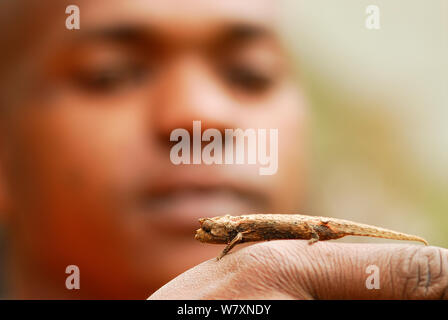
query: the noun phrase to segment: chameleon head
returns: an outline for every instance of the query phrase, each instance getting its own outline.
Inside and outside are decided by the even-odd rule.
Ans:
[[[214,218],[202,218],[198,220],[202,228],[196,230],[195,239],[201,241],[201,242],[222,244],[223,243],[227,243],[229,240],[229,233],[224,225]]]

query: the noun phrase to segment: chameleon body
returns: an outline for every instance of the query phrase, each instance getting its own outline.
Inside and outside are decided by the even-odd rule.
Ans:
[[[374,237],[401,240],[418,241],[428,245],[427,241],[420,237],[373,226],[340,219],[325,217],[290,214],[254,214],[250,215],[232,216],[228,215],[209,218],[201,218],[199,221],[201,228],[196,231],[195,239],[205,243],[228,244],[218,258],[218,260],[228,253],[236,244],[245,242],[264,241],[282,239],[307,239],[311,245],[318,241],[336,239],[349,235]]]

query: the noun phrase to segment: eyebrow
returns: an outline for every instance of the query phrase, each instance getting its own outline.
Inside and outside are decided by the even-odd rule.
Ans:
[[[129,25],[126,24],[122,25],[116,25],[100,27],[88,29],[79,34],[78,39],[83,40],[88,40],[93,41],[100,40],[119,42],[139,42],[148,39],[152,38],[154,36],[154,32],[146,27],[142,27],[135,25]]]
[[[170,40],[166,40],[162,32],[158,31],[156,27],[127,24],[115,24],[115,25],[92,28],[84,31],[78,35],[78,41],[107,41],[126,44],[132,44],[156,42],[170,42]],[[212,44],[225,44],[223,45],[244,43],[261,38],[275,38],[273,31],[264,26],[244,23],[232,23],[230,24],[225,24],[217,30],[216,34],[211,37]]]
[[[228,26],[224,31],[221,37],[230,41],[246,41],[260,38],[269,37],[273,37],[273,32],[269,29],[263,26],[258,25],[246,24],[236,24]]]

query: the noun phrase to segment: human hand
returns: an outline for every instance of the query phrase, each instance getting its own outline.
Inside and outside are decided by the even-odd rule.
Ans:
[[[152,294],[148,299],[448,299],[448,250],[442,248],[403,244],[355,244],[328,242],[322,242],[309,246],[305,240],[282,240],[261,243],[247,247],[226,256],[221,260],[211,259],[183,273]],[[367,272],[370,265],[378,266],[379,289],[368,289],[366,283],[372,271]]]

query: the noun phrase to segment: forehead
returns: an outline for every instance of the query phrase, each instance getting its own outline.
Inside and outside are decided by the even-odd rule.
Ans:
[[[217,0],[132,0],[128,1],[118,0],[97,0],[93,1],[83,0],[79,2],[81,8],[86,8],[98,18],[103,14],[109,16],[116,15],[116,17],[130,15],[134,17],[151,17],[155,19],[184,20],[202,20],[205,22],[217,19],[247,19],[260,22],[272,20],[278,3],[278,0]]]
[[[213,39],[217,33],[226,27],[238,25],[253,27],[273,36],[275,33],[264,31],[272,31],[277,22],[280,0],[76,0],[0,0],[0,27],[8,31],[10,38],[24,40],[10,45],[5,49],[16,53],[11,55],[17,58],[22,56],[18,52],[30,52],[29,48],[33,47],[33,56],[42,51],[50,50],[56,44],[61,46],[82,34],[99,34],[120,28],[126,28],[130,27],[142,34],[149,33],[167,41],[180,41],[188,43],[196,43],[204,39]],[[68,15],[65,11],[66,7],[75,3],[80,9],[81,30],[67,30],[64,25]],[[20,28],[9,28],[11,24],[20,25]]]
[[[276,23],[278,9],[281,0],[75,0],[0,0],[0,28],[8,34],[7,45],[3,45],[3,38],[0,44],[0,70],[3,74],[0,78],[0,85],[11,73],[18,75],[18,71],[12,66],[20,64],[23,70],[27,69],[39,63],[39,58],[58,52],[58,48],[65,47],[67,43],[78,43],[76,39],[93,39],[96,37],[84,37],[85,34],[107,34],[111,30],[131,28],[146,37],[148,30],[150,35],[157,33],[158,38],[175,43],[180,39],[181,43],[196,44],[203,40],[213,39],[226,26],[238,25],[262,27],[258,30],[270,31]],[[80,9],[80,30],[67,30],[64,25],[68,15],[65,11],[66,7],[75,3]],[[271,31],[263,34],[272,35]],[[2,57],[7,57],[14,60],[9,60]],[[21,27],[12,28],[12,25]]]
[[[113,23],[148,25],[169,34],[183,36],[187,36],[191,34],[207,33],[210,29],[230,23],[241,23],[259,25],[266,27],[274,26],[278,1],[272,0],[186,0],[133,0],[129,1],[117,0],[102,0],[90,1],[82,0],[79,5],[81,10],[82,27],[88,28],[109,25]]]

